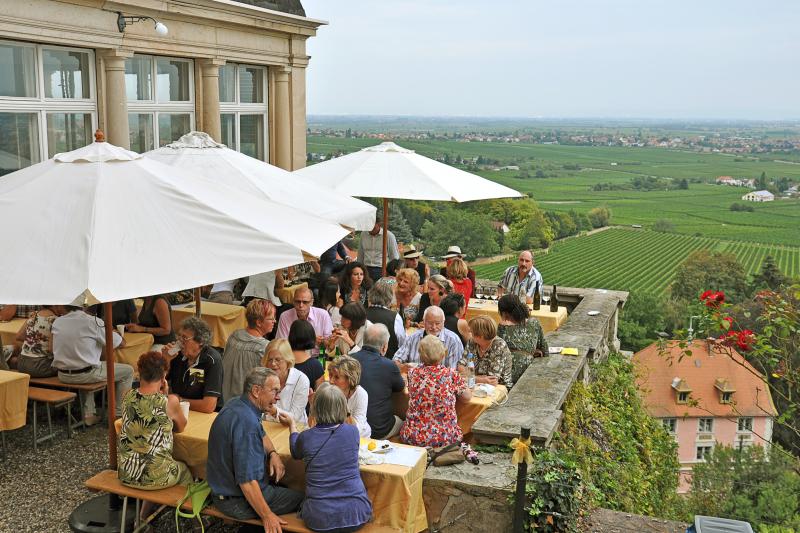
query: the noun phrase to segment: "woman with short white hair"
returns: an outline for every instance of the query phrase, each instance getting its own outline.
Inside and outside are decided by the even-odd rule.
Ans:
[[[269,368],[276,372],[279,378],[281,389],[278,402],[265,414],[268,419],[277,420],[280,413],[287,413],[296,421],[303,424],[307,424],[306,407],[308,403],[310,384],[308,377],[302,372],[294,368],[295,360],[290,344],[287,339],[274,339],[267,346],[265,355],[261,362],[262,366]]]

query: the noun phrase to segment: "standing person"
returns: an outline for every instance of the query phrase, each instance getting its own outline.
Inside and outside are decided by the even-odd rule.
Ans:
[[[64,314],[64,306],[55,305],[51,306],[45,306],[40,310],[33,313],[22,326],[16,336],[16,341],[21,343],[21,350],[17,360],[17,371],[29,374],[32,377],[51,377],[57,375],[57,370],[52,367],[53,361],[53,343],[52,326],[54,321],[60,316]]]
[[[366,311],[368,320],[373,323],[381,323],[386,326],[390,334],[389,347],[386,353],[386,357],[392,358],[399,347],[405,342],[406,334],[403,319],[398,313],[390,309],[392,297],[392,290],[390,285],[379,281],[370,289],[368,297],[370,304]]]
[[[383,229],[379,221],[381,215],[379,214],[373,229],[369,231],[362,231],[357,260],[361,263],[365,265],[371,278],[377,280],[382,276],[383,254]],[[387,262],[393,259],[399,259],[400,256],[396,239],[393,233],[387,230]]]
[[[247,305],[245,315],[247,322],[247,328],[234,331],[228,338],[224,351],[224,356],[222,360],[223,370],[222,392],[224,401],[242,394],[245,376],[253,368],[260,365],[261,360],[266,352],[268,342],[265,337],[274,328],[276,307],[268,300],[254,299]]]
[[[333,328],[331,318],[329,313],[323,309],[313,306],[314,300],[313,294],[311,290],[307,288],[300,288],[294,294],[293,307],[282,314],[279,320],[276,338],[287,338],[292,323],[298,320],[307,320],[313,327],[316,334],[316,343],[312,351],[312,355],[316,357],[319,353],[319,344],[331,335]]]
[[[179,330],[180,352],[172,359],[167,379],[171,390],[182,399],[190,402],[190,409],[199,412],[210,413],[222,406],[223,365],[221,355],[210,344],[212,336],[210,328],[204,321],[196,317],[190,317],[183,320]],[[161,351],[167,355],[172,345],[167,345]]]
[[[348,413],[346,398],[339,388],[332,386],[321,387],[315,398],[311,413],[318,423],[313,427],[299,434],[293,420],[286,419],[290,429],[290,450],[293,458],[302,459],[305,465],[306,499],[299,514],[307,527],[314,531],[345,533],[357,531],[371,519],[372,507],[361,478],[358,459],[359,447],[359,434],[356,426],[344,423]]]
[[[498,335],[504,339],[512,354],[512,380],[515,384],[523,374],[534,358],[549,355],[549,346],[540,323],[537,318],[530,316],[530,311],[527,305],[521,302],[519,298],[513,295],[503,295],[498,302],[498,310],[501,320],[498,326]]]
[[[370,326],[365,330],[362,349],[351,356],[361,364],[361,386],[366,390],[368,398],[367,413],[367,420],[370,426],[372,437],[378,439],[388,439],[398,434],[402,425],[403,421],[393,413],[392,394],[404,390],[405,384],[398,366],[384,356],[388,348],[389,336],[389,331],[384,324],[377,323]]]
[[[211,287],[208,301],[223,304],[232,305],[234,298],[234,290],[237,280],[228,280],[216,283]]]
[[[342,303],[358,302],[365,306],[367,303],[367,294],[373,283],[373,279],[362,264],[358,262],[352,262],[345,266],[340,275],[340,292]]]
[[[446,253],[443,257],[446,261],[446,265],[440,269],[440,275],[447,276],[447,265],[455,258],[459,258],[464,259],[464,256],[459,246],[454,245],[449,247]],[[475,297],[475,290],[477,286],[476,281],[476,271],[468,267],[467,274],[468,279],[472,282],[473,291],[470,297]]]
[[[299,508],[303,498],[302,493],[272,484],[270,478],[278,484],[285,472],[285,467],[271,440],[265,431],[260,417],[273,406],[279,397],[280,385],[278,377],[274,371],[258,366],[249,372],[245,379],[243,395],[228,402],[212,423],[208,441],[207,480],[211,489],[214,505],[223,513],[239,520],[260,519],[266,532],[279,532],[286,523],[276,515],[294,512]]]
[[[275,289],[281,289],[284,287],[283,270],[275,270],[249,276],[247,284],[242,294],[243,300],[242,304],[246,306],[252,298],[256,298],[265,299],[270,301],[278,308],[283,304],[275,295]]]
[[[423,262],[420,258],[422,254],[416,248],[413,244],[409,244],[403,254],[404,264],[404,268],[410,268],[414,270],[418,273],[420,285],[424,285],[427,279],[430,275],[430,269],[427,263]]]
[[[344,394],[347,400],[347,410],[349,414],[347,422],[356,426],[361,438],[369,438],[371,434],[371,429],[367,420],[368,394],[364,388],[360,386],[362,368],[359,361],[352,357],[344,355],[336,359],[329,367],[329,378],[330,384],[339,388]]]
[[[104,321],[87,313],[80,306],[65,306],[66,313],[54,320],[52,327],[54,360],[53,367],[57,369],[59,381],[69,384],[81,384],[103,382],[107,381],[107,362],[101,360],[106,342]],[[129,364],[113,363],[115,384],[116,416],[121,417],[122,399],[132,385],[133,369]],[[102,419],[96,415],[94,394],[81,391],[80,395],[84,406],[83,412],[85,425],[92,426]],[[113,348],[124,346],[124,340],[115,330],[112,335]]]
[[[171,309],[168,298],[164,295],[145,296],[141,310],[138,315],[138,324],[130,323],[125,326],[126,331],[138,333],[149,333],[153,335],[154,339],[154,343],[151,349],[158,352],[163,346],[175,341],[176,337],[173,328]]]
[[[534,294],[537,287],[541,295],[543,290],[543,280],[539,271],[534,267],[535,263],[532,252],[526,250],[520,253],[518,260],[518,265],[509,267],[505,271],[497,289],[497,296],[500,297],[506,294],[512,294],[516,295],[527,303],[532,303]]]
[[[446,268],[447,272],[447,277],[453,285],[454,291],[459,293],[464,296],[465,309],[468,308],[470,298],[473,293],[473,283],[468,277],[468,269],[466,264],[460,257],[454,257],[448,264]]]

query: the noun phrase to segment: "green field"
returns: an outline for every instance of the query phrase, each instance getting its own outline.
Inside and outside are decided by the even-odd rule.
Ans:
[[[785,176],[800,182],[800,165],[791,163],[797,156],[790,154],[766,154],[733,156],[724,154],[688,152],[656,148],[603,147],[446,141],[437,140],[420,142],[402,141],[402,145],[426,156],[459,155],[465,158],[481,156],[499,160],[503,166],[516,164],[533,174],[540,169],[547,178],[519,178],[517,171],[477,171],[483,176],[521,191],[535,199],[543,209],[553,211],[574,209],[584,212],[598,206],[608,206],[612,212],[612,223],[621,225],[638,224],[648,227],[660,219],[670,220],[680,234],[736,241],[800,246],[800,200],[785,200],[753,205],[755,212],[734,212],[729,210],[731,203],[738,202],[747,189],[714,185],[710,183],[690,183],[688,190],[650,191],[621,190],[591,191],[591,187],[598,183],[627,183],[634,176],[652,176],[679,179],[711,181],[718,176],[757,177],[764,171],[768,177]],[[379,143],[377,139],[359,139],[309,136],[307,151],[326,154],[340,150],[348,152]],[[580,170],[565,170],[564,165],[580,165]]]
[[[716,239],[629,229],[610,229],[592,235],[572,238],[555,243],[547,253],[536,254],[536,266],[541,272],[546,283],[574,287],[588,287],[643,292],[664,293],[673,279],[676,268],[692,251],[704,249],[734,253],[750,275],[758,272],[765,257],[772,254],[780,268],[787,275],[800,276],[800,247],[793,247],[724,241]],[[516,261],[509,261],[475,266],[478,277],[499,280],[504,270]]]

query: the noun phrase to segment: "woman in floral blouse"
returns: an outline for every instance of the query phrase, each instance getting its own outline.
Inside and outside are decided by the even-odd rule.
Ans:
[[[419,356],[423,366],[410,369],[408,373],[408,382],[409,404],[406,420],[400,432],[401,441],[407,444],[425,447],[440,447],[460,442],[463,437],[462,431],[458,424],[456,409],[456,402],[466,403],[471,400],[472,394],[463,377],[454,370],[440,365],[446,353],[445,345],[436,336],[425,336],[419,344]]]
[[[21,327],[16,336],[16,340],[22,343],[21,351],[17,360],[17,370],[28,374],[35,378],[40,378],[56,376],[57,372],[51,365],[54,359],[52,345],[53,341],[52,330],[52,325],[55,319],[64,313],[64,307],[59,305],[53,305],[34,312]]]
[[[510,294],[502,296],[498,302],[498,309],[501,319],[498,329],[498,335],[504,339],[512,354],[513,365],[512,372],[512,379],[515,384],[535,358],[548,355],[549,349],[541,324],[535,317],[530,317],[530,312],[527,305],[523,304],[519,298]]]
[[[461,364],[466,365],[469,352],[475,356],[476,383],[501,384],[509,388],[513,387],[512,370],[512,355],[506,343],[502,338],[497,336],[497,326],[493,320],[486,316],[477,316],[469,320],[469,326],[472,333],[472,339],[467,343]]]

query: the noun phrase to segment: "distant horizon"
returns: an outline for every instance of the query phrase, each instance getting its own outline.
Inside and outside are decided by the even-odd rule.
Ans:
[[[610,121],[619,123],[630,122],[628,123],[687,122],[702,124],[739,123],[772,124],[797,123],[800,127],[800,116],[780,119],[740,118],[668,117],[634,117],[612,116],[522,116],[460,115],[393,114],[363,113],[307,113],[307,117],[336,118],[385,118],[451,120],[470,120],[493,121],[503,120],[512,121],[584,121],[588,122],[601,121]]]

